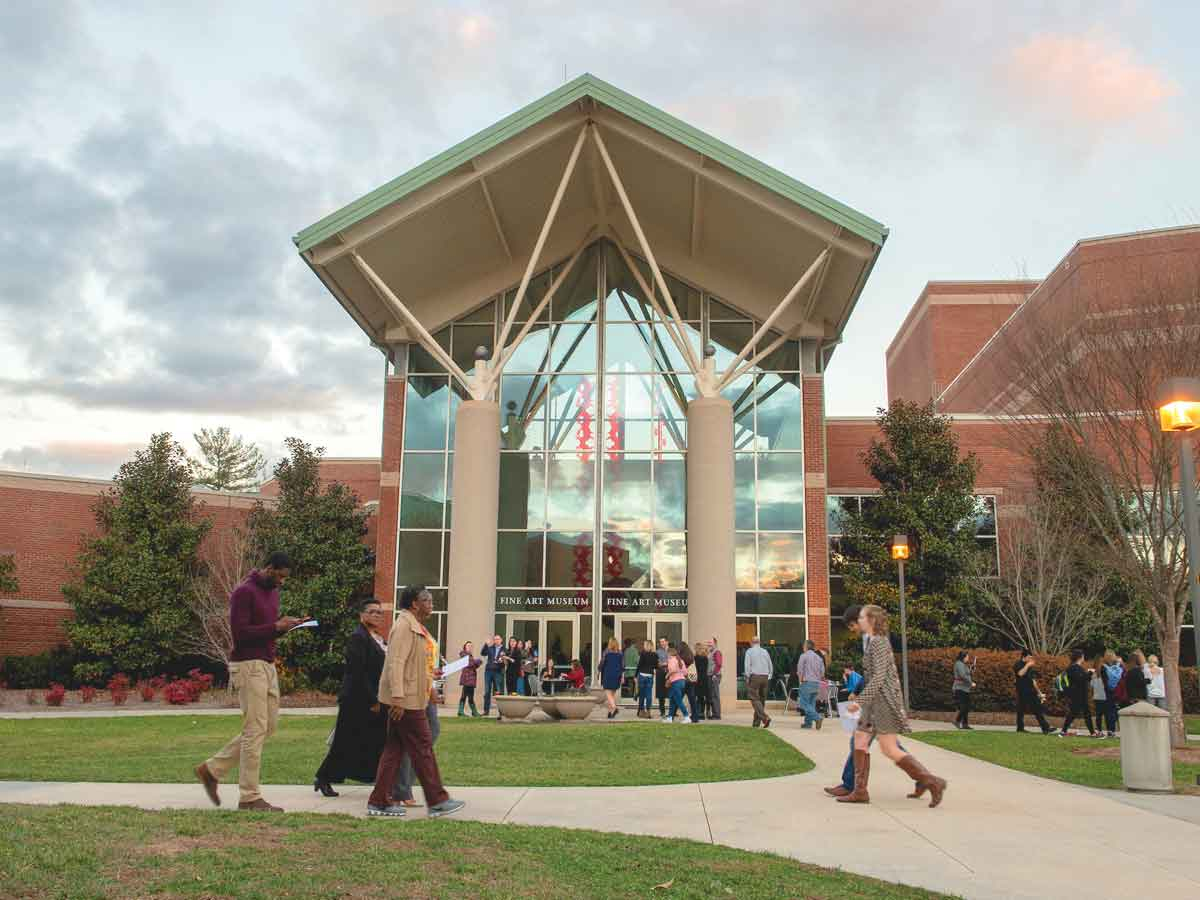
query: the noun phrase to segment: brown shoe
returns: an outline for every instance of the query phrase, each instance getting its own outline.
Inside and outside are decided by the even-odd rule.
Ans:
[[[854,763],[855,771],[854,790],[846,795],[838,797],[836,802],[847,803],[861,803],[865,804],[870,802],[868,790],[870,763],[870,755],[868,751],[854,749]]]
[[[285,811],[281,808],[273,805],[261,798],[255,800],[248,802],[239,802],[238,809],[245,811],[281,812]]]
[[[939,805],[947,786],[946,781],[933,775],[918,761],[910,753],[896,763],[915,782],[915,791],[906,796],[916,799],[922,796],[928,790],[931,796],[929,807],[933,808]]]
[[[220,806],[220,800],[218,792],[219,782],[217,778],[212,774],[204,762],[195,768],[194,773],[204,788],[207,795],[211,802],[215,806]]]
[[[834,787],[828,787],[824,788],[825,793],[832,797],[840,797],[849,795],[852,792],[848,790],[842,785],[840,784]]]
[[[823,717],[819,717],[815,722],[815,726],[816,730],[821,730],[823,721]]]

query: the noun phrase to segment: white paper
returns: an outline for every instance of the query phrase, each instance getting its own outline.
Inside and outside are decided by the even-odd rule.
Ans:
[[[289,629],[285,634],[298,629],[307,628],[317,628],[320,623],[316,620],[310,620],[296,625]]]
[[[848,709],[850,701],[838,703],[839,717],[840,722],[844,731],[848,733],[854,733],[858,725],[861,711],[850,712]]]
[[[449,676],[466,668],[470,662],[470,657],[466,656],[462,656],[456,661],[445,666],[442,671],[442,677],[444,678]]]

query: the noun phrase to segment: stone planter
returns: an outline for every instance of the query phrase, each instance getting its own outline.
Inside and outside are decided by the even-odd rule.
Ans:
[[[527,717],[537,703],[536,699],[532,697],[513,695],[498,695],[493,698],[502,719],[521,719]]]
[[[562,696],[554,698],[559,718],[570,720],[582,720],[587,718],[596,706],[597,702],[592,696]]]
[[[561,719],[563,715],[559,712],[558,703],[558,698],[546,696],[539,699],[539,707],[549,717],[556,720]]]

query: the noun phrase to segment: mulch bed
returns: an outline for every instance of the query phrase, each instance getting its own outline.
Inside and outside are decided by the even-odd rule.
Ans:
[[[114,706],[108,691],[99,691],[92,702],[84,704],[78,691],[68,691],[62,705],[58,707],[47,707],[44,699],[45,689],[30,691],[22,690],[0,690],[0,709],[9,712],[47,712],[84,710],[111,711],[117,709],[133,713],[163,709],[237,709],[239,704],[236,694],[221,688],[206,693],[195,703],[176,705],[166,703],[160,691],[153,701],[145,702],[136,692],[132,693],[122,706]],[[281,697],[281,707],[286,708],[309,708],[332,707],[337,705],[337,695],[315,692],[295,692]],[[36,702],[32,705],[27,701],[30,692]]]

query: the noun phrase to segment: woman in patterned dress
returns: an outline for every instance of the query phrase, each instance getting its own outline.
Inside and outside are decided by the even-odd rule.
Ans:
[[[883,753],[905,772],[915,782],[915,789],[909,798],[919,798],[928,790],[931,796],[930,807],[935,807],[940,803],[947,785],[946,781],[933,775],[918,761],[899,747],[898,734],[910,731],[906,715],[900,683],[888,634],[888,614],[881,606],[867,605],[860,611],[859,628],[868,639],[864,657],[865,685],[857,701],[849,706],[850,712],[861,711],[854,746],[855,783],[852,793],[838,799],[841,803],[869,803],[868,785],[870,761],[869,747],[872,740],[877,739]]]

